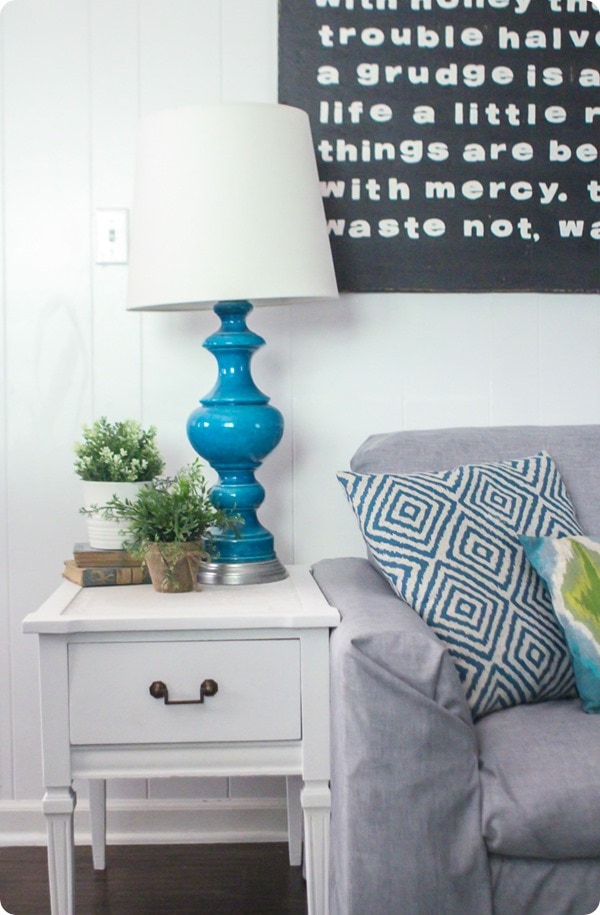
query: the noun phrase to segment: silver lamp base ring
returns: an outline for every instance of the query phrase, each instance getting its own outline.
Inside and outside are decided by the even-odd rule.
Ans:
[[[276,558],[268,561],[233,563],[221,562],[201,563],[197,576],[199,584],[212,585],[242,585],[259,584],[279,581],[288,577],[287,571],[280,561]]]

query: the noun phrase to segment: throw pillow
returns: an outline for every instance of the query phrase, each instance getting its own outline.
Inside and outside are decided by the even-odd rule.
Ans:
[[[546,583],[552,599],[554,611],[563,629],[572,659],[576,684],[585,712],[600,713],[600,538],[576,537],[553,538],[539,537],[521,537],[522,542],[528,559]]]
[[[566,644],[543,583],[526,559],[519,534],[555,536],[582,533],[562,479],[550,455],[544,452],[531,457],[492,464],[467,465],[443,472],[421,472],[408,475],[339,473],[338,478],[344,487],[374,561],[402,599],[412,606],[446,643],[456,665],[474,718],[512,705],[570,695],[574,687],[573,672]]]

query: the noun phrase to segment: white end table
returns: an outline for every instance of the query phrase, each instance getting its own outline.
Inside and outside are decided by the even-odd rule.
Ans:
[[[329,630],[339,622],[338,612],[327,603],[306,567],[291,566],[286,580],[263,585],[207,586],[194,594],[157,594],[149,585],[82,589],[66,580],[38,610],[24,619],[23,631],[39,635],[43,758],[45,789],[43,808],[48,828],[48,856],[52,915],[74,915],[73,778],[89,779],[94,866],[104,867],[105,825],[105,780],[112,777],[134,777],[279,775],[288,777],[288,815],[291,863],[300,863],[300,816],[294,815],[300,784],[309,915],[327,915],[330,792],[329,787]]]

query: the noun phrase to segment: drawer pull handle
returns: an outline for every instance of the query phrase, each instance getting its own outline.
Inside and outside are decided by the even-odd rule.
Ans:
[[[189,700],[170,700],[166,684],[162,681],[155,681],[150,685],[149,690],[152,697],[156,699],[164,699],[164,705],[171,705],[198,704],[204,704],[204,697],[210,697],[215,695],[218,691],[218,685],[216,681],[211,679],[205,679],[200,686],[200,695],[199,699]]]

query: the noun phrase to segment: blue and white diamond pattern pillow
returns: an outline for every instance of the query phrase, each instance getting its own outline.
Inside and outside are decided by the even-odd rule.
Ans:
[[[583,534],[556,465],[549,454],[543,452],[531,457],[492,464],[467,465],[443,472],[422,472],[409,475],[338,473],[375,563],[401,598],[413,607],[446,644],[459,672],[474,719],[500,708],[573,694],[574,680],[568,649],[542,581],[527,560],[518,536],[558,536]]]

